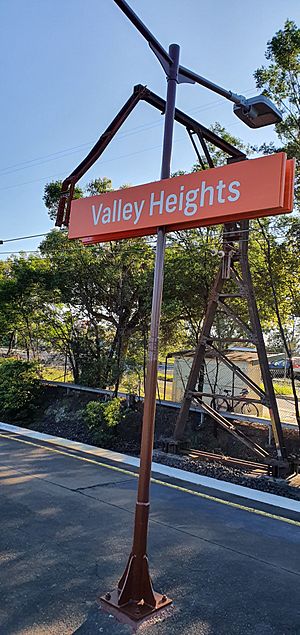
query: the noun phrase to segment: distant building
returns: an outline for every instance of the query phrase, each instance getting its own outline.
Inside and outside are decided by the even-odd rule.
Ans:
[[[232,395],[241,396],[241,391],[245,389],[249,390],[247,398],[257,399],[257,394],[252,390],[242,378],[238,377],[234,371],[230,368],[212,352],[206,355],[205,359],[204,370],[203,384],[195,388],[205,393],[212,393],[226,397],[230,399]],[[231,349],[226,352],[226,357],[258,385],[262,386],[262,380],[260,367],[258,357],[256,350],[247,349]],[[194,353],[192,352],[181,356],[175,356],[173,376],[172,397],[172,401],[181,402],[192,364]],[[275,361],[282,358],[282,354],[269,354],[269,361]],[[234,411],[239,412],[241,408],[241,404],[235,404]],[[262,414],[262,406],[256,403],[260,417]],[[210,404],[212,397],[204,397],[204,401]],[[224,392],[229,390],[229,394]]]

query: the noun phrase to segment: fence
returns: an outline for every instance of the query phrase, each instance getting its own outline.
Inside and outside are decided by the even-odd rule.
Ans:
[[[260,403],[256,393],[239,377],[219,359],[212,355],[205,358],[204,371],[199,377],[197,389],[201,392],[211,395],[204,397],[204,401],[221,410],[262,418],[269,418],[269,410]],[[274,389],[277,396],[277,402],[281,420],[296,425],[295,407],[290,377],[284,375],[284,368],[271,369]],[[235,351],[228,352],[227,357],[258,385],[263,387],[260,368],[256,351]],[[189,354],[181,357],[179,355],[175,358],[173,375],[172,400],[178,403],[182,400],[194,356]],[[300,398],[300,382],[298,378],[296,382],[298,394]]]
[[[210,404],[214,394],[218,395],[216,405],[222,410],[242,415],[264,419],[269,419],[268,409],[255,401],[257,396],[254,392],[249,390],[247,385],[219,360],[214,357],[207,357],[205,361],[204,374],[199,378],[198,389],[205,393],[210,393],[212,397],[204,397],[205,401]],[[157,398],[158,402],[177,404],[181,402],[190,370],[193,358],[191,354],[181,356],[177,355],[174,359],[170,358],[166,367],[161,363],[159,367],[157,390]],[[277,394],[277,401],[281,420],[289,424],[297,425],[290,377],[284,375],[284,368],[272,368],[273,385]],[[48,382],[73,382],[72,372],[65,357],[57,352],[41,351],[39,355],[39,361],[42,379]],[[231,359],[236,364],[257,383],[262,386],[260,370],[256,354],[236,351],[231,353]],[[28,359],[27,351],[17,349],[13,351],[12,356],[21,359]],[[124,394],[130,392],[125,377],[124,385],[121,384],[120,389]],[[7,349],[0,348],[0,356],[7,357]],[[298,378],[296,384],[300,395],[300,382]],[[143,397],[143,389],[141,385],[139,395]],[[240,393],[245,390],[249,391],[244,396]],[[139,392],[135,390],[131,392]]]

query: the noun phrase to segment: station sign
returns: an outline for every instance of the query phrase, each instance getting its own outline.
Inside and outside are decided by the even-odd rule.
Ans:
[[[172,231],[226,223],[235,221],[291,212],[293,208],[293,198],[295,167],[295,160],[288,160],[284,152],[193,173],[72,201],[69,228],[69,239],[79,238],[87,244],[155,234],[158,226],[165,226],[167,231]]]

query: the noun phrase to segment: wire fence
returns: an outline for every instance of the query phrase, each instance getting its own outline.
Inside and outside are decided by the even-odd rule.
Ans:
[[[203,394],[203,400],[219,410],[234,412],[247,416],[264,418],[269,419],[269,409],[260,403],[257,393],[248,386],[247,382],[225,365],[223,361],[212,355],[205,358],[204,368],[198,379],[196,390]],[[166,368],[163,363],[159,364],[156,396],[159,402],[164,400],[178,403],[182,401],[193,359],[193,354],[188,354],[169,359]],[[31,352],[15,349],[9,354],[7,348],[0,348],[0,357],[10,356],[17,359],[34,360],[38,362],[41,379],[69,383],[73,383],[74,379],[71,367],[66,356],[58,352],[46,350],[39,350],[38,356],[33,356]],[[275,362],[269,364],[277,399],[281,421],[297,425],[290,375],[287,368],[287,363],[283,366]],[[257,353],[246,353],[232,352],[226,355],[238,367],[253,381],[263,389],[263,385]],[[119,388],[125,392],[133,392],[140,396],[144,396],[143,383],[141,373],[137,374],[136,382],[125,374]],[[300,400],[300,368],[298,377],[296,372],[296,385],[297,393]]]
[[[203,401],[221,411],[229,411],[250,416],[270,419],[269,409],[261,403],[258,395],[248,384],[244,379],[240,377],[221,360],[213,356],[205,358],[204,368],[198,379],[196,390],[203,394]],[[294,400],[291,383],[290,374],[284,366],[274,368],[270,361],[270,368],[281,421],[297,425]],[[172,400],[176,402],[182,401],[193,360],[193,355],[175,357],[174,364],[172,390]],[[256,384],[263,389],[263,383],[260,368],[256,352],[250,353],[228,352],[227,357]],[[296,388],[298,397],[300,398],[300,376],[296,375]]]

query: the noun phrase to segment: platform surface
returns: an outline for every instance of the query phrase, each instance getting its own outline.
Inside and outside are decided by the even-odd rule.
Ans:
[[[59,448],[6,433],[0,436],[0,495],[1,517],[0,548],[0,635],[97,635],[125,635],[130,633],[129,628],[98,608],[94,599],[113,588],[123,571],[131,545],[137,479],[132,468],[107,461],[106,467],[84,455]],[[290,512],[220,493],[223,502],[215,502],[216,492],[161,476],[153,475],[166,484],[152,483],[149,546],[149,560],[155,590],[166,594],[175,600],[169,615],[164,621],[157,621],[142,631],[148,635],[300,635],[300,514]]]

